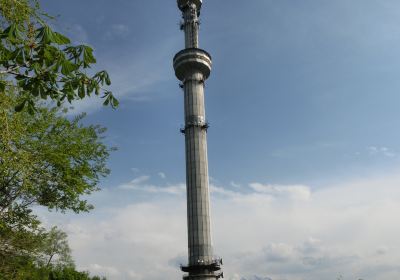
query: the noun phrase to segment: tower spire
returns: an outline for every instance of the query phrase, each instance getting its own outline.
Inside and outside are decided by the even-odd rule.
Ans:
[[[211,235],[208,165],[206,136],[208,127],[205,116],[204,95],[204,82],[210,75],[212,63],[211,56],[205,51],[199,48],[199,17],[202,4],[202,0],[177,0],[178,7],[182,12],[183,21],[181,27],[185,34],[185,49],[177,53],[174,58],[173,63],[176,77],[181,81],[184,92],[184,109],[185,127],[181,130],[185,135],[186,165],[187,207],[188,239],[188,265],[181,267],[182,271],[187,273],[183,278],[189,280],[214,280],[223,276],[221,271],[222,260],[214,258]]]

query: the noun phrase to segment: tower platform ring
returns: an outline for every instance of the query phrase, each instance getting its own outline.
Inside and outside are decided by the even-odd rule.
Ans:
[[[211,72],[212,64],[212,60],[210,55],[205,51],[201,49],[195,48],[188,48],[181,51],[176,54],[173,60],[173,64],[175,71],[176,76],[179,80],[183,81],[187,75],[196,71],[200,71],[203,75],[204,79],[208,78]]]

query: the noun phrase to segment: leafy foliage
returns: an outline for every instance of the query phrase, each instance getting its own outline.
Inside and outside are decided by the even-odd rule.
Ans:
[[[29,21],[31,15],[37,13],[38,9],[39,9],[39,5],[37,0],[21,0],[17,1],[13,0],[0,0],[0,12],[4,19],[0,22],[3,24],[10,22],[23,23]]]
[[[39,107],[36,114],[32,116],[24,112],[20,114],[14,114],[13,107],[20,102],[17,97],[4,94],[0,96],[0,190],[2,194],[0,202],[0,214],[8,213],[11,209],[15,212],[23,212],[31,205],[41,205],[53,209],[64,211],[69,209],[76,212],[87,211],[93,207],[80,197],[97,190],[96,186],[101,176],[106,176],[109,172],[105,164],[110,151],[101,141],[101,135],[105,132],[104,128],[97,126],[89,126],[85,127],[80,124],[83,115],[70,120],[64,117],[58,108],[49,109],[45,107]]]
[[[38,265],[30,260],[21,258],[18,261],[18,266],[14,266],[14,270],[10,273],[3,273],[0,266],[0,279],[5,280],[11,279],[16,280],[106,280],[105,276],[101,278],[99,276],[95,276],[91,277],[88,272],[84,272],[78,271],[73,267],[51,266],[47,267]]]
[[[66,233],[60,230],[57,227],[53,227],[45,236],[42,248],[42,260],[45,264],[47,268],[52,265],[66,267],[73,267],[73,261],[71,257],[71,251],[69,247]]]
[[[96,63],[92,48],[86,45],[72,45],[69,38],[51,29],[42,18],[47,16],[40,14],[37,1],[24,0],[0,0],[0,15],[3,23],[0,27],[0,95],[8,85],[19,86],[22,98],[19,104],[15,107],[16,111],[21,111],[26,107],[32,115],[35,111],[35,98],[45,99],[49,98],[55,101],[59,107],[64,100],[70,102],[93,95],[101,95],[104,99],[104,105],[118,106],[118,101],[111,92],[103,87],[112,84],[107,71],[101,71],[89,76],[88,71],[91,66]]]
[[[50,271],[48,280],[106,280],[106,278],[105,277],[101,278],[97,276],[92,277],[91,278],[87,272],[79,272],[72,268],[65,268],[63,269],[55,269],[51,271]]]
[[[40,11],[38,0],[0,0],[0,279],[33,280],[100,280],[100,277],[90,277],[88,273],[76,271],[71,256],[66,234],[55,227],[48,231],[42,227],[39,220],[32,211],[32,206],[40,206],[63,212],[69,210],[76,212],[88,211],[93,208],[83,197],[97,190],[99,179],[109,173],[105,163],[110,151],[102,142],[102,135],[106,130],[99,126],[83,126],[81,122],[83,114],[71,120],[65,116],[66,111],[59,108],[62,103],[85,98],[93,94],[103,96],[105,105],[116,107],[118,102],[109,90],[102,88],[111,85],[110,77],[105,70],[89,75],[91,66],[96,63],[92,48],[85,45],[73,45],[69,38],[53,30],[45,22],[52,18]],[[51,108],[43,105],[41,100],[54,100],[59,107]]]
[[[111,149],[107,148],[102,142],[102,135],[106,130],[99,126],[83,126],[81,122],[83,115],[70,120],[64,116],[65,111],[57,107],[53,108],[48,108],[35,101],[37,106],[35,115],[31,115],[26,110],[16,114],[14,107],[20,103],[22,97],[12,90],[0,95],[0,275],[14,273],[18,271],[24,275],[24,269],[33,269],[38,273],[44,273],[42,267],[49,269],[56,266],[68,267],[73,266],[65,234],[54,228],[47,233],[40,225],[40,220],[32,213],[32,207],[37,205],[56,210],[63,211],[71,210],[77,213],[90,210],[93,206],[81,197],[99,189],[97,186],[99,179],[109,173],[105,163]],[[55,277],[62,272],[58,271],[52,279],[65,279]],[[38,277],[28,279],[47,279]],[[80,278],[64,278],[68,279],[82,279]],[[6,279],[20,279],[15,277]],[[41,268],[37,271],[35,267]]]
[[[55,227],[47,232],[42,228],[38,226],[34,228],[28,228],[24,231],[10,227],[2,221],[0,229],[0,279],[31,280],[100,280],[99,276],[92,277],[86,272],[78,272],[75,268],[70,253],[71,252],[67,242],[67,235],[63,232]]]
[[[100,280],[100,277],[90,277],[88,273],[76,271],[71,257],[66,234],[55,227],[46,232],[32,210],[32,206],[41,206],[63,212],[69,210],[76,212],[88,211],[93,208],[82,197],[96,191],[100,177],[105,176],[109,173],[105,163],[110,151],[102,142],[102,134],[106,130],[98,126],[84,126],[80,123],[84,115],[69,120],[60,106],[63,102],[86,98],[92,94],[102,94],[105,99],[104,104],[115,107],[119,104],[110,91],[102,87],[112,84],[106,71],[101,71],[89,76],[90,68],[96,61],[91,47],[84,45],[72,45],[69,38],[51,29],[44,20],[52,18],[41,12],[37,0],[0,0],[0,279],[33,280]],[[47,108],[41,100],[50,99],[57,102],[58,108]]]

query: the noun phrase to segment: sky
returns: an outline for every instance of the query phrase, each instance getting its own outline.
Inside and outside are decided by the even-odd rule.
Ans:
[[[206,84],[206,114],[211,126],[208,132],[208,144],[214,250],[224,261],[224,275],[227,280],[267,280],[368,279],[391,280],[400,278],[399,214],[400,210],[400,55],[400,2],[395,0],[249,0],[204,0],[201,16],[200,45],[213,56],[213,72]],[[50,25],[69,36],[76,43],[86,43],[94,48],[98,62],[93,70],[107,69],[113,81],[111,88],[122,104],[115,110],[103,107],[99,98],[75,102],[72,114],[87,112],[85,124],[100,124],[108,128],[106,144],[119,149],[110,156],[111,175],[100,183],[103,190],[88,198],[97,207],[91,213],[78,215],[53,213],[37,209],[46,225],[57,225],[67,232],[77,267],[116,280],[143,280],[179,279],[183,276],[177,267],[187,262],[184,153],[184,139],[179,130],[183,123],[183,94],[173,73],[172,58],[184,46],[183,34],[179,29],[180,13],[174,1],[100,0],[42,0],[42,9],[58,18]]]

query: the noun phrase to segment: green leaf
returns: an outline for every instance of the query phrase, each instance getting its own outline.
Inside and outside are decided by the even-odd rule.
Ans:
[[[5,91],[7,83],[5,81],[1,81],[0,79],[0,92],[4,93],[3,92]]]
[[[118,107],[119,103],[119,101],[113,96],[112,92],[108,91],[107,90],[102,98],[105,98],[105,102],[104,100],[103,105],[107,106],[110,105],[114,108]]]
[[[68,60],[64,60],[61,64],[62,70],[61,68],[61,73],[64,75],[68,76],[70,74],[74,71],[78,69],[78,66],[75,64],[74,64]]]
[[[54,62],[55,58],[55,54],[56,54],[58,50],[55,48],[51,46],[48,45],[43,48],[43,56],[42,56],[44,61],[46,65],[52,65]]]
[[[11,26],[8,26],[6,29],[1,32],[0,33],[0,39],[4,39],[7,38],[11,28]]]
[[[16,108],[14,108],[16,112],[21,112],[24,108],[27,101],[26,98],[24,101],[19,104],[14,107]]]
[[[20,67],[12,73],[6,73],[2,76],[4,81],[9,81],[26,93],[35,105],[40,99],[34,97],[49,98],[55,101],[66,99],[71,102],[77,99],[87,98],[94,92],[96,95],[105,94],[104,103],[113,107],[118,106],[118,100],[101,87],[112,83],[107,71],[100,71],[90,78],[86,76],[85,69],[96,63],[93,48],[85,45],[70,45],[70,39],[64,35],[55,31],[43,21],[38,20],[29,25],[29,31],[26,25],[21,25],[21,23],[9,25],[5,30],[0,30],[0,67],[7,69],[13,69],[15,65]],[[28,108],[30,104],[25,104],[25,109],[33,114],[35,107]],[[0,93],[8,89],[2,82],[0,85]],[[34,34],[34,38],[31,37],[32,31]],[[85,82],[82,86],[83,77]],[[35,30],[30,30],[32,26]],[[60,48],[61,44],[65,47]]]
[[[100,91],[100,87],[97,83],[95,86],[95,94],[98,95],[99,95]]]
[[[47,99],[47,92],[45,88],[41,85],[39,85],[38,90],[41,98],[43,99]]]
[[[28,100],[28,102],[27,106],[28,112],[30,115],[34,115],[34,114],[36,111],[35,105],[33,101],[32,100]]]
[[[84,85],[81,85],[78,90],[78,95],[82,100],[85,96],[85,89]]]
[[[103,70],[103,71],[98,72],[93,78],[97,79],[101,84],[107,83],[105,84],[107,85],[111,85],[111,81],[108,73],[107,72]]]
[[[70,44],[71,43],[70,39],[63,35],[57,32],[54,32],[54,36],[55,42],[56,43],[60,45]]]
[[[113,95],[112,100],[112,104],[111,104],[113,108],[115,108],[119,106],[119,102]]]
[[[106,85],[109,85],[107,86],[111,85],[111,81],[108,73],[106,72],[104,73],[106,73],[105,77]]]
[[[55,32],[47,25],[46,25],[41,28],[38,29],[38,33],[36,37],[38,39],[39,39],[42,44],[48,44],[55,43],[53,44],[63,45],[68,44],[70,43],[70,39],[63,35],[57,32]]]
[[[0,38],[3,39],[7,38],[13,42],[13,41],[17,40],[21,40],[21,33],[18,28],[18,25],[16,24],[11,24],[10,26],[5,29],[1,34],[0,32]]]
[[[93,54],[93,49],[91,47],[87,46],[83,46],[83,57],[84,67],[89,67],[90,64],[96,63],[96,60]]]
[[[43,44],[43,40],[45,29],[44,25],[43,27],[37,29],[36,32],[37,33],[36,38],[37,39],[41,41]]]
[[[108,106],[110,102],[110,98],[108,96],[103,103],[104,106]]]
[[[42,39],[42,43],[47,44],[51,43],[55,43],[56,39],[55,40],[54,32],[49,28],[51,27],[47,26],[48,25],[44,26],[44,31]]]
[[[23,48],[18,48],[13,52],[12,51],[11,56],[10,58],[15,61],[16,61],[17,64],[21,64],[25,63],[25,49]]]

